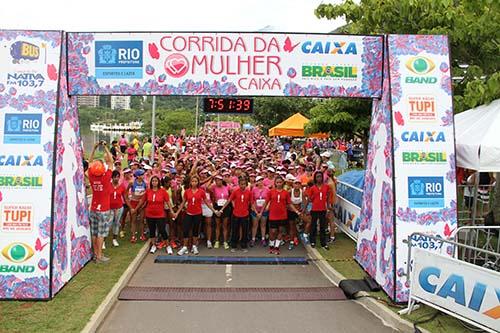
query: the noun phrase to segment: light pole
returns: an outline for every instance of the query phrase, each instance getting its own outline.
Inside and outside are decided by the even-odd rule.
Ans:
[[[152,132],[151,130],[152,136],[152,162],[154,162],[155,152],[155,122],[156,96],[153,96],[152,105]]]

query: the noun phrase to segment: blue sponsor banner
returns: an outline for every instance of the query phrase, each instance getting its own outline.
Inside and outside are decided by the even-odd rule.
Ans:
[[[5,113],[3,144],[40,144],[41,138],[42,114],[21,114],[19,113],[13,114]]]
[[[141,79],[143,75],[143,41],[95,41],[95,72],[96,78],[105,79]]]
[[[410,208],[444,208],[444,177],[408,177],[408,188],[409,204]]]

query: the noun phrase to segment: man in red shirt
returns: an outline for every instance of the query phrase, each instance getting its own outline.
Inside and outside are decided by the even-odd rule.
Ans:
[[[327,228],[326,212],[330,210],[331,202],[331,198],[330,193],[331,189],[329,185],[323,183],[323,175],[321,171],[316,171],[314,174],[314,184],[308,190],[305,205],[307,208],[308,203],[312,201],[311,218],[311,234],[310,241],[312,247],[315,247],[317,232],[317,225],[318,219],[320,226],[320,239],[321,245],[325,250],[329,249],[326,238],[326,226]]]
[[[90,185],[92,189],[92,201],[89,215],[93,248],[95,257],[97,263],[105,263],[110,259],[105,257],[102,252],[103,239],[108,236],[110,226],[112,219],[112,213],[110,207],[110,194],[112,189],[111,180],[112,176],[113,160],[112,156],[105,142],[101,141],[95,145],[90,156],[88,173]],[[100,146],[104,148],[105,156],[105,163],[100,160],[94,161],[95,150]]]
[[[243,252],[248,252],[247,247],[248,241],[249,219],[250,207],[255,211],[255,208],[252,203],[252,192],[247,187],[248,182],[245,176],[239,177],[238,183],[239,187],[232,192],[228,200],[217,213],[218,217],[231,202],[233,206],[233,216],[231,222],[231,252],[235,252],[237,247],[238,240],[240,233],[239,234],[240,226],[242,229],[242,235],[240,243]]]

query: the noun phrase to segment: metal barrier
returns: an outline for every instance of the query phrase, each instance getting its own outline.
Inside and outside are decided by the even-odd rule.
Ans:
[[[500,271],[500,263],[499,259],[500,253],[500,242],[499,240],[500,226],[462,226],[457,229],[454,237],[454,241],[460,244],[464,244],[472,246],[474,249],[470,248],[459,251],[456,246],[454,249],[454,256],[459,259],[477,265]],[[478,250],[478,249],[491,251],[497,255],[495,256],[491,256]]]
[[[457,190],[458,190],[457,195],[462,200],[459,202],[458,219],[460,225],[467,225],[484,224],[484,218],[489,212],[494,203],[494,197],[495,185],[479,185],[471,184],[469,185],[458,185]]]
[[[500,227],[491,227],[472,226],[461,228],[457,230],[454,240],[445,239],[419,232],[412,233],[406,241],[408,245],[408,255],[406,272],[402,273],[410,286],[410,292],[407,308],[399,312],[401,315],[409,313],[416,307],[416,302],[421,302],[466,322],[481,328],[489,332],[497,332],[500,328],[500,323],[498,322],[500,297],[497,290],[500,290],[500,254],[497,247],[495,251],[461,243],[456,240],[461,232],[484,229],[499,229]],[[480,267],[458,258],[468,251],[480,254],[484,258],[489,258],[487,262]],[[440,245],[427,248],[413,246],[413,239],[425,238]],[[412,259],[412,248],[418,255],[419,260]],[[484,304],[485,294],[488,294],[488,304]],[[440,255],[445,250],[448,256]],[[450,245],[454,251],[449,251]],[[410,281],[413,275],[415,281]]]

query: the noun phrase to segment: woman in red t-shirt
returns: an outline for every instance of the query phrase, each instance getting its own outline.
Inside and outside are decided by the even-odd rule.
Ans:
[[[231,221],[231,252],[235,252],[240,235],[239,231],[241,226],[242,231],[240,244],[243,252],[247,252],[250,208],[255,211],[252,196],[252,192],[247,187],[248,182],[245,176],[241,176],[238,181],[239,187],[232,192],[228,200],[217,213],[218,217],[231,202],[233,206],[233,215]]]
[[[145,194],[142,198],[137,207],[141,208],[145,206],[145,215],[149,230],[149,235],[151,246],[150,253],[155,253],[157,248],[156,243],[156,230],[158,227],[158,232],[162,238],[162,247],[165,247],[168,240],[168,236],[166,232],[166,222],[165,205],[172,209],[169,196],[165,189],[160,186],[160,179],[156,176],[152,176],[150,180],[150,185]]]
[[[190,188],[186,189],[183,196],[183,200],[179,207],[178,211],[173,216],[173,220],[177,217],[184,207],[187,206],[185,216],[183,222],[183,246],[177,255],[184,255],[188,253],[188,247],[190,234],[192,234],[192,253],[196,255],[199,254],[198,246],[198,236],[200,225],[202,218],[202,202],[213,212],[216,213],[211,203],[207,200],[205,191],[199,187],[200,181],[197,176],[192,176],[190,180]]]
[[[283,188],[284,184],[284,179],[280,176],[276,176],[274,183],[274,187],[268,192],[265,204],[265,210],[269,210],[269,225],[270,229],[269,236],[270,234],[269,250],[271,254],[279,255],[280,253],[279,247],[281,240],[281,235],[279,232],[279,227],[286,227],[288,223],[288,210],[294,211],[298,215],[301,213],[291,204],[290,193]],[[262,216],[262,211],[257,213]]]
[[[330,210],[331,202],[330,194],[331,190],[330,186],[323,183],[323,175],[321,171],[316,171],[314,174],[314,183],[308,190],[308,195],[306,198],[306,207],[309,202],[312,202],[311,215],[311,221],[310,242],[312,247],[315,247],[317,232],[317,223],[319,220],[320,228],[320,239],[321,245],[325,250],[329,249],[326,238],[326,229],[327,225],[326,212]]]

